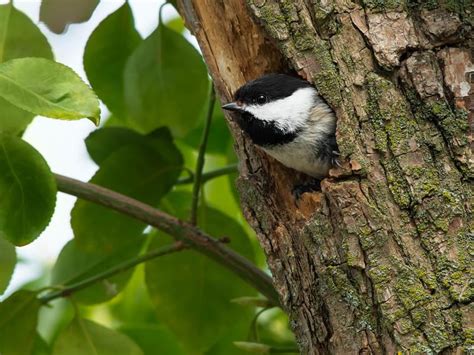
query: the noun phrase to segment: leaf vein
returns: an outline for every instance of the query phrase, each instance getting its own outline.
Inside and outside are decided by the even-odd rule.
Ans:
[[[21,193],[21,203],[19,211],[20,209],[22,223],[21,224],[22,231],[21,231],[20,235],[23,235],[24,229],[26,225],[24,209],[25,203],[25,195],[23,186],[20,179],[16,173],[14,168],[11,162],[7,149],[5,148],[4,141],[0,139],[2,149],[4,153],[6,162],[11,171],[11,173],[18,185]]]

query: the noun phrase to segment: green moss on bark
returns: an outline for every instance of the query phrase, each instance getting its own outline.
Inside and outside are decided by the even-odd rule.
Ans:
[[[368,272],[369,276],[374,284],[375,285],[382,288],[387,284],[389,283],[391,279],[394,275],[392,268],[388,265],[378,265],[380,266],[373,267],[368,270]]]
[[[352,286],[352,282],[348,278],[343,266],[328,266],[325,270],[322,276],[322,281],[327,291],[332,297],[336,297],[346,304],[349,310],[357,314],[357,327],[361,330],[372,330],[376,328],[376,323],[371,312],[371,308],[359,294],[358,290]]]
[[[405,5],[405,1],[403,0],[363,0],[363,3],[365,6],[373,11],[379,11],[377,12],[387,11],[402,10]]]
[[[265,26],[270,36],[276,39],[280,40],[284,40],[288,39],[289,35],[283,14],[281,13],[277,4],[271,5],[259,6],[255,5],[254,0],[247,0],[248,5],[256,9],[255,14],[262,22]]]
[[[381,162],[385,170],[390,190],[395,200],[399,206],[405,209],[409,208],[412,203],[412,198],[409,185],[405,179],[403,172],[398,162],[393,156],[394,153],[400,154],[407,153],[408,144],[408,140],[412,138],[416,130],[415,126],[406,109],[406,103],[395,97],[386,98],[394,88],[393,84],[389,81],[374,74],[370,74],[367,78],[368,92],[369,93],[367,111],[369,115],[369,121],[374,129],[375,147],[382,153],[381,158]]]
[[[332,107],[339,107],[342,101],[341,92],[341,85],[338,74],[330,53],[328,45],[322,40],[315,45],[312,52],[319,64],[320,70],[314,74],[313,79],[320,93],[328,102]]]
[[[471,153],[472,155],[470,144],[468,139],[469,133],[469,123],[466,110],[462,109],[457,109],[453,110],[446,101],[445,99],[439,99],[429,98],[422,101],[412,89],[407,87],[406,94],[416,118],[420,122],[426,121],[433,122],[442,134],[444,140],[448,144],[452,159],[456,162],[456,166],[461,172],[465,178],[474,178],[474,172],[468,160]],[[431,136],[430,144],[433,144],[433,139]],[[442,151],[442,146],[438,150]]]
[[[461,18],[465,19],[466,23],[473,23],[473,2],[470,0],[407,0],[407,8],[410,10],[420,10],[424,9],[429,10],[433,10],[438,8],[443,9],[449,12],[453,12],[459,14]]]
[[[410,94],[399,87],[395,73],[368,74],[364,85],[361,79],[365,73],[376,69],[354,61],[362,49],[369,52],[372,48],[361,45],[344,47],[332,37],[345,18],[353,26],[346,12],[337,14],[339,3],[316,1],[266,0],[254,10],[283,53],[298,72],[308,75],[323,96],[336,111],[343,124],[339,127],[338,138],[342,152],[360,152],[368,158],[363,168],[365,175],[357,176],[359,185],[354,183],[355,177],[329,180],[324,193],[331,203],[327,210],[315,212],[312,220],[305,225],[304,234],[292,231],[282,242],[285,251],[300,252],[305,259],[292,265],[293,253],[287,260],[295,270],[286,270],[290,275],[278,275],[286,281],[296,274],[310,270],[316,273],[317,284],[310,294],[320,296],[327,306],[329,318],[346,319],[341,317],[346,310],[354,320],[347,329],[371,329],[375,334],[392,339],[410,353],[434,353],[461,344],[462,325],[451,317],[459,302],[468,302],[473,296],[468,268],[474,254],[467,245],[467,195],[460,175],[447,153],[446,142],[456,156],[465,141],[457,139],[459,132],[465,132],[466,122],[462,112],[454,112],[447,103],[440,101],[419,102],[418,98],[407,100]],[[414,8],[415,0],[361,0],[367,12],[403,11],[408,4]],[[259,218],[260,226],[271,239],[273,225],[265,217],[265,211],[259,211],[263,216]],[[254,191],[245,191],[247,204],[258,205],[262,202],[251,197]],[[417,9],[440,5],[437,0],[428,0]],[[278,241],[272,239],[272,253],[278,254]],[[347,72],[361,73],[354,84]],[[332,58],[337,58],[340,68],[335,66]],[[367,96],[366,107],[359,107]],[[302,295],[294,291],[296,295],[289,303]],[[372,136],[375,142],[375,155],[373,147]]]
[[[430,301],[431,297],[430,293],[426,290],[416,275],[416,271],[407,267],[405,267],[399,271],[396,278],[396,284],[395,288],[397,296],[400,300],[406,310],[411,310],[424,304]]]
[[[338,29],[338,25],[337,18],[334,13],[334,4],[329,2],[323,2],[320,0],[316,0],[313,4],[313,8],[314,20],[317,28],[322,38],[327,39],[336,33]]]

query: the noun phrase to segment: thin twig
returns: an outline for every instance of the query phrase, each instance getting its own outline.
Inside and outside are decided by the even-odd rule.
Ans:
[[[225,175],[227,175],[238,172],[238,164],[231,164],[202,174],[201,179],[201,185],[215,178]],[[177,185],[183,185],[191,183],[195,182],[194,181],[194,174],[191,176],[179,179],[176,184]]]
[[[211,258],[233,272],[256,289],[275,305],[280,305],[278,296],[272,284],[271,278],[247,259],[232,250],[196,227],[139,201],[113,191],[94,184],[81,182],[74,179],[55,174],[55,177],[59,191],[102,205],[134,218],[165,232]]]
[[[182,250],[186,248],[186,245],[182,242],[179,241],[172,244],[150,251],[143,255],[133,258],[115,266],[103,272],[89,278],[68,286],[56,291],[51,292],[43,296],[39,297],[40,302],[47,303],[57,298],[66,297],[74,293],[90,286],[95,283],[109,278],[136,266],[137,265],[155,258]]]
[[[197,216],[199,200],[199,196],[201,188],[201,180],[205,161],[205,157],[207,145],[210,129],[213,113],[214,106],[216,97],[212,82],[210,88],[209,99],[207,111],[205,124],[199,148],[195,171],[194,174],[194,181],[192,197],[191,213],[190,222],[193,226],[197,224]]]

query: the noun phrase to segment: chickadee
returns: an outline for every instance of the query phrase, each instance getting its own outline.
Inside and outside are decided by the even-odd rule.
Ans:
[[[338,152],[335,135],[336,125],[336,118],[334,113],[318,94],[317,90],[308,82],[299,78],[283,74],[270,74],[247,83],[238,89],[234,95],[235,101],[222,106],[224,109],[237,112],[237,122],[241,129],[247,133],[253,142],[270,155],[286,166],[320,179],[324,178],[332,166],[337,163]]]

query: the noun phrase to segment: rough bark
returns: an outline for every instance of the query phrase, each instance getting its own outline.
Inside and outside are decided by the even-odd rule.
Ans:
[[[474,10],[470,1],[362,0],[180,0],[179,6],[188,26],[197,37],[219,94],[225,103],[240,85],[267,72],[293,70],[312,82],[335,111],[338,118],[338,143],[342,154],[343,168],[331,170],[331,176],[322,182],[322,193],[306,194],[298,204],[291,195],[292,186],[308,178],[280,165],[250,143],[229,117],[229,122],[241,163],[239,185],[244,213],[258,235],[283,304],[288,313],[302,353],[315,354],[393,353],[397,351],[416,353],[458,353],[472,349],[474,343],[473,276],[474,237],[472,211],[474,172],[472,150],[474,91],[472,84],[474,76],[472,30]]]

